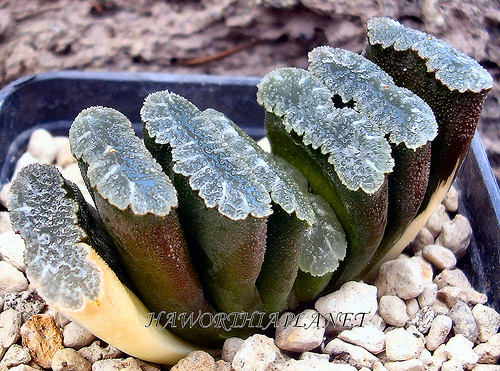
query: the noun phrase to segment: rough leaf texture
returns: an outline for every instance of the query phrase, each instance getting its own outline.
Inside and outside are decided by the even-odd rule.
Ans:
[[[306,220],[311,224],[314,220],[314,214],[307,198],[299,189],[291,177],[255,143],[232,122],[219,112],[209,109],[203,112],[184,98],[169,92],[159,92],[148,96],[141,111],[141,116],[149,136],[153,138],[157,144],[166,144],[171,147],[173,171],[189,178],[190,187],[198,192],[208,208],[217,208],[222,215],[234,220],[244,219],[249,215],[259,218],[265,217],[271,214],[271,200],[277,203],[290,214],[295,211],[299,219]]]
[[[431,108],[419,97],[407,89],[396,86],[390,76],[377,65],[358,54],[342,49],[336,49],[327,46],[316,48],[309,53],[309,71],[318,77],[332,93],[340,95],[344,102],[355,101],[354,109],[373,122],[386,134],[390,134],[389,138],[392,143],[399,144],[403,141],[408,148],[415,149],[434,139],[437,134],[437,124]]]
[[[368,21],[368,37],[369,43],[373,45],[378,44],[385,48],[393,46],[395,50],[400,51],[411,49],[416,52],[421,58],[425,59],[428,72],[435,72],[436,78],[439,80],[451,90],[457,90],[463,93],[468,90],[475,92],[479,92],[486,89],[491,89],[493,82],[492,78],[485,69],[480,66],[478,62],[457,50],[443,41],[432,36],[419,31],[407,28],[395,21],[389,18],[374,18]]]
[[[122,210],[130,207],[135,214],[142,215],[149,213],[159,216],[168,215],[172,207],[177,207],[177,197],[175,189],[171,182],[135,133],[129,120],[121,113],[110,108],[98,107],[91,107],[81,112],[74,121],[69,134],[72,154],[79,160],[89,166],[86,172],[91,187],[96,189],[99,194],[113,205]]]
[[[43,297],[50,301],[59,303],[68,309],[76,309],[82,306],[84,298],[91,300],[98,299],[100,280],[98,268],[85,258],[90,248],[87,244],[79,243],[87,240],[87,233],[79,226],[77,214],[79,210],[79,205],[74,196],[68,195],[75,192],[76,186],[72,187],[62,177],[56,168],[51,166],[34,164],[24,168],[13,183],[10,191],[8,204],[12,223],[15,229],[26,242],[27,250],[25,258],[28,276],[32,282],[36,282]]]
[[[383,184],[386,174],[392,170],[394,164],[390,154],[390,146],[384,137],[384,132],[373,123],[367,120],[354,110],[349,108],[337,109],[332,102],[333,94],[320,80],[308,71],[292,68],[282,68],[274,71],[265,76],[258,85],[257,100],[268,111],[283,119],[283,124],[288,132],[294,131],[297,135],[302,136],[304,145],[311,145],[315,149],[320,148],[323,154],[328,155],[328,161],[334,166],[335,170],[343,184],[350,190],[356,190],[360,188],[367,193],[373,193]]]

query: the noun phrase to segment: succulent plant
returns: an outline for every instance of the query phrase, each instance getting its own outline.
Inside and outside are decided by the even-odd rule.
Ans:
[[[148,95],[141,110],[144,141],[138,138],[126,116],[111,108],[91,107],[78,114],[70,130],[71,149],[95,204],[95,209],[85,202],[77,187],[49,165],[30,165],[22,170],[12,184],[8,204],[13,225],[27,243],[27,275],[48,303],[119,349],[145,360],[170,364],[197,347],[217,348],[228,336],[244,337],[273,323],[278,312],[288,309],[291,299],[307,302],[349,280],[364,277],[386,258],[400,252],[425,222],[449,188],[464,157],[477,124],[483,100],[493,80],[476,62],[436,39],[382,17],[368,22],[368,40],[363,55],[323,46],[309,53],[309,69],[283,68],[267,74],[258,85],[257,100],[266,110],[265,126],[273,154],[265,153],[248,135],[221,113],[210,109],[202,111],[182,97],[168,90]]]

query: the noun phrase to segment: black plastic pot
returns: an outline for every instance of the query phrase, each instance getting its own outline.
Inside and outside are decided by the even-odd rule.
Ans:
[[[201,109],[211,107],[224,113],[256,139],[263,136],[263,110],[256,102],[256,85],[260,79],[249,77],[237,77],[135,73],[91,73],[68,71],[34,75],[15,81],[0,91],[0,188],[10,180],[17,159],[24,152],[31,133],[35,128],[44,127],[56,135],[67,135],[71,122],[82,109],[95,105],[116,108],[130,118],[140,133],[139,111],[146,96],[155,91],[168,89],[186,97]],[[457,180],[461,198],[459,212],[469,218],[474,234],[468,253],[460,262],[460,267],[465,271],[475,289],[488,295],[491,305],[500,312],[500,193],[480,140],[476,135],[473,141],[471,150]],[[1,205],[0,210],[5,210]]]

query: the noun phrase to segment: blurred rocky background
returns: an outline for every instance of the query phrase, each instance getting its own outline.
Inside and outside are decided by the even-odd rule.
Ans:
[[[112,71],[139,71],[181,73],[201,73],[248,76],[262,76],[274,68],[286,66],[306,67],[308,50],[320,45],[329,45],[360,52],[364,46],[366,21],[373,16],[390,16],[406,25],[437,36],[480,62],[494,77],[495,85],[485,104],[480,129],[482,139],[490,157],[496,175],[500,180],[500,0],[55,0],[0,0],[0,87],[22,76],[40,72],[65,69]]]

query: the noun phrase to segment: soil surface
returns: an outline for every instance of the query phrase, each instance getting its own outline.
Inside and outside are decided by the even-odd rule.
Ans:
[[[0,87],[22,76],[40,72],[67,69],[111,71],[137,71],[183,73],[199,73],[250,76],[261,76],[278,67],[291,66],[306,67],[308,50],[320,45],[329,45],[360,52],[365,42],[365,24],[368,19],[375,16],[389,16],[411,27],[433,34],[479,61],[495,78],[495,86],[485,103],[480,130],[496,174],[500,179],[500,0],[216,0],[0,0]]]

